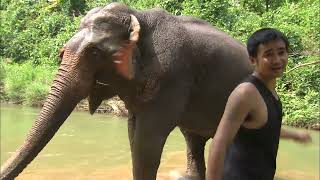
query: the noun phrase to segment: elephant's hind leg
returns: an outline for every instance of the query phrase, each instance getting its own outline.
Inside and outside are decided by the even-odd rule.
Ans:
[[[188,177],[184,178],[187,179],[205,180],[205,172],[206,170],[204,156],[204,150],[206,142],[209,138],[203,137],[186,131],[180,128],[181,131],[186,141],[187,147],[187,168],[186,173]]]

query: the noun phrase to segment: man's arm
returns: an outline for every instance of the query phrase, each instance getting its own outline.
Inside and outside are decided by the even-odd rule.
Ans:
[[[303,143],[307,143],[312,141],[311,137],[307,132],[303,131],[289,130],[282,127],[281,130],[280,137],[286,139],[291,139],[297,142]]]
[[[252,106],[250,102],[250,92],[248,92],[248,84],[242,84],[233,91],[229,97],[226,105],[225,110],[217,130],[209,149],[209,154],[207,166],[206,179],[209,180],[219,180],[222,178],[225,156],[226,152],[229,145],[233,140],[240,127],[244,121],[247,115],[250,111]]]

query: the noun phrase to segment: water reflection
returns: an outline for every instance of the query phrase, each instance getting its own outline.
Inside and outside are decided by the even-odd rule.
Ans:
[[[56,135],[38,156],[25,170],[17,179],[29,179],[34,180],[38,179],[53,180],[59,179],[64,180],[84,180],[93,179],[97,180],[108,179],[126,180],[132,179],[131,166],[131,158],[127,133],[127,123],[125,119],[107,115],[97,114],[93,116],[86,112],[74,112],[60,129]],[[304,145],[296,144],[290,141],[281,141],[278,157],[278,168],[276,180],[307,180],[319,179],[319,132],[312,132],[313,140],[313,144],[309,145]],[[1,105],[1,164],[8,158],[23,141],[38,114],[39,109],[29,108],[17,106],[7,106]],[[185,145],[184,138],[176,128],[170,135],[164,149],[157,179],[162,180],[168,180],[178,176],[184,173],[186,161],[185,154]]]

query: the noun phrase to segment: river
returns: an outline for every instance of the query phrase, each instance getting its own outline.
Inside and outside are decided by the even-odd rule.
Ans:
[[[91,115],[87,112],[73,112],[50,142],[36,158],[23,172],[17,179],[20,180],[82,180],[103,180],[107,179],[122,180],[132,179],[131,166],[131,158],[127,133],[127,124],[126,119],[112,115],[98,114]],[[306,145],[298,144],[288,140],[281,140],[280,143],[278,157],[278,167],[275,180],[319,180],[319,137],[320,133],[315,131],[310,131],[314,142]],[[8,158],[23,141],[27,133],[31,127],[40,110],[36,108],[32,108],[12,105],[1,105],[1,161],[1,165]],[[184,139],[179,130],[175,129],[170,135],[165,145],[162,157],[157,179],[162,180],[169,180],[177,174],[183,174],[186,162],[185,153],[185,144]],[[208,153],[206,149],[206,158]]]

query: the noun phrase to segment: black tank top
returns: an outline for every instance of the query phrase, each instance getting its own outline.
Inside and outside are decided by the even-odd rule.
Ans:
[[[252,75],[242,82],[250,82],[255,86],[263,98],[267,108],[268,118],[266,124],[262,127],[258,129],[249,129],[241,126],[233,142],[228,149],[225,160],[223,180],[273,180],[276,168],[276,160],[278,148],[282,119],[282,107],[281,102],[274,97],[272,93],[263,83],[263,82],[256,77]]]

